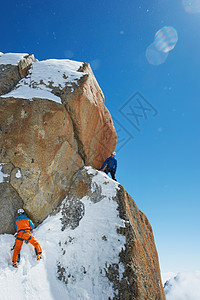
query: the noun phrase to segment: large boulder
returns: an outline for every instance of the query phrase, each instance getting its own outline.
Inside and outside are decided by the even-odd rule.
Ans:
[[[46,100],[29,101],[22,99],[15,99],[7,98],[6,101],[0,100],[2,104],[0,116],[1,132],[1,147],[0,162],[12,163],[13,168],[10,172],[10,177],[9,184],[17,191],[23,202],[23,206],[36,223],[42,221],[60,202],[64,197],[72,175],[79,168],[84,164],[78,152],[78,148],[74,136],[72,122],[68,114],[63,105]],[[20,172],[20,176],[16,177],[18,171]]]
[[[116,147],[116,132],[110,114],[104,104],[104,96],[88,64],[66,60],[48,60],[39,62],[32,55],[22,54],[2,54],[0,58],[0,149],[0,163],[6,163],[12,166],[9,173],[9,184],[16,192],[22,201],[23,207],[36,224],[41,222],[62,200],[65,196],[73,175],[81,166],[89,164],[99,169],[103,162]],[[0,233],[5,231],[0,219]],[[8,202],[13,195],[7,192]],[[2,208],[1,201],[2,197],[0,193],[0,213]],[[10,79],[10,74],[17,78]],[[17,209],[16,204],[15,213]]]

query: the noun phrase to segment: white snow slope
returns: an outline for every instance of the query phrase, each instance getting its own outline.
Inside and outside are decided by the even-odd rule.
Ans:
[[[21,79],[14,90],[3,96],[4,97],[10,97],[27,99],[31,101],[35,98],[39,98],[51,100],[61,104],[62,103],[60,98],[52,93],[52,89],[50,86],[52,83],[52,87],[58,87],[63,89],[66,85],[71,88],[71,92],[73,92],[73,88],[72,85],[77,83],[80,78],[86,73],[78,71],[83,65],[83,62],[79,62],[66,59],[48,59],[48,60],[33,62],[28,74],[25,78]],[[18,65],[19,61],[24,58],[28,54],[15,53],[10,53],[4,54],[0,52],[0,64],[7,64]]]
[[[118,184],[103,173],[95,171],[91,167],[87,167],[87,173],[94,174],[93,183],[94,187],[97,185],[101,187],[102,193],[106,197],[96,203],[92,202],[88,196],[82,198],[81,200],[84,205],[85,213],[78,226],[73,230],[68,228],[63,231],[61,229],[62,225],[60,220],[61,216],[61,211],[54,216],[50,216],[39,226],[35,229],[33,234],[42,246],[43,252],[43,259],[39,261],[36,260],[33,247],[29,244],[23,244],[21,252],[21,259],[18,269],[13,268],[11,264],[12,254],[11,249],[14,243],[14,236],[10,234],[0,235],[0,300],[6,300],[13,299],[17,300],[52,299],[67,300],[90,299],[94,300],[107,299],[114,296],[114,293],[112,284],[105,275],[110,264],[118,263],[120,276],[123,274],[123,266],[119,262],[119,253],[124,246],[125,242],[125,237],[117,233],[116,228],[125,226],[123,220],[118,217],[117,204],[111,197],[115,196],[118,188]],[[59,274],[58,269],[62,270],[64,277],[63,281],[58,279]]]

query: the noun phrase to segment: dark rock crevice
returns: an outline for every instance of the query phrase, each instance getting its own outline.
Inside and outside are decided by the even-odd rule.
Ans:
[[[0,196],[1,194],[0,203],[1,203],[0,208],[0,234],[9,233],[15,233],[14,224],[12,221],[16,217],[17,209],[23,207],[23,202],[21,198],[18,194],[16,190],[8,183],[5,182],[0,184]]]

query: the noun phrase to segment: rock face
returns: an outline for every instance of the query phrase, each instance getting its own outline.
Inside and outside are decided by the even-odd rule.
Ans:
[[[64,60],[49,60],[40,62],[35,59],[33,55],[21,54],[2,54],[0,58],[0,157],[0,163],[5,163],[10,165],[8,185],[18,194],[18,198],[22,201],[24,208],[35,223],[41,222],[61,201],[65,196],[73,175],[84,164],[99,168],[105,159],[116,147],[116,132],[110,114],[104,104],[104,96],[88,64]],[[10,232],[10,230],[5,230],[0,220],[0,232]],[[8,202],[12,197],[12,193],[7,193]],[[4,209],[0,201],[0,212]],[[20,177],[15,176],[20,171]],[[15,213],[18,206],[16,204]]]
[[[67,90],[61,91],[60,97],[65,105],[67,110],[70,114],[73,124],[75,133],[79,142],[79,151],[83,159],[87,165],[91,165],[97,168],[102,165],[102,153],[104,158],[109,153],[115,143],[115,137],[112,119],[110,118],[110,114],[104,104],[104,96],[94,76],[89,64],[85,63],[82,67],[82,71],[87,74],[82,78],[80,86],[74,84],[73,87],[74,91],[72,93]],[[78,99],[79,105],[75,104]],[[79,89],[81,85],[82,89]]]
[[[22,78],[26,76],[30,67],[33,62],[37,61],[34,57],[33,55],[25,54],[15,54],[9,53],[7,54],[0,54],[0,95],[6,94],[7,93],[11,91]]]
[[[164,291],[162,285],[158,257],[154,241],[152,229],[147,218],[138,208],[133,200],[123,187],[112,180],[102,172],[97,171],[89,167],[84,167],[74,176],[72,184],[65,199],[60,208],[62,216],[61,216],[62,230],[66,232],[66,236],[71,235],[69,228],[75,231],[85,225],[91,206],[97,206],[99,210],[88,222],[91,222],[91,227],[87,228],[87,233],[93,243],[93,247],[98,244],[94,257],[87,263],[97,269],[92,271],[101,277],[103,268],[106,276],[112,285],[115,294],[109,298],[109,294],[104,299],[145,300],[143,299],[160,300],[165,299]],[[65,243],[61,242],[64,257],[58,267],[58,278],[68,286],[68,282],[69,275],[76,279],[75,271],[71,269],[69,263],[65,264],[65,253],[70,252],[70,246],[65,250]],[[115,234],[110,227],[115,214],[120,221],[115,220]],[[117,260],[111,259],[116,255],[111,252],[117,250],[117,241],[120,241],[121,245],[118,249]],[[105,266],[100,265],[101,256],[107,256]],[[85,272],[90,268],[86,263],[80,261],[79,264],[83,264]],[[105,210],[101,212],[100,205],[101,202],[108,206]],[[106,209],[110,207],[110,218],[107,219]],[[99,223],[98,227],[105,227],[105,229],[100,228],[94,229],[95,223]],[[80,242],[74,236],[74,243],[80,244]],[[110,202],[114,202],[116,206],[110,206]],[[83,246],[82,251],[88,251]],[[110,255],[105,252],[109,249]],[[80,257],[83,254],[79,253]],[[85,276],[83,272],[82,276]]]
[[[16,209],[18,209],[23,206],[23,203],[21,199],[17,193],[12,187],[9,183],[3,183],[1,184],[0,185],[1,205],[0,215],[1,221],[1,231],[4,232],[13,232],[15,231],[14,226],[14,222],[10,222],[16,217],[15,211],[16,213]]]
[[[23,206],[34,220],[36,222],[40,222],[58,205],[60,201],[65,195],[66,189],[70,182],[71,175],[80,167],[84,164],[78,152],[76,141],[74,137],[72,124],[69,115],[63,106],[57,103],[45,100],[40,100],[31,102],[23,99],[7,99],[1,107],[0,114],[0,122],[2,130],[1,149],[2,149],[1,158],[1,162],[12,163],[13,168],[11,170],[9,183],[18,193],[24,204]],[[16,174],[20,170],[21,177],[17,178]]]

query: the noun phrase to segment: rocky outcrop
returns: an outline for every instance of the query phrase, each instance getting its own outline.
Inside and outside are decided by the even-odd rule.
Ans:
[[[29,69],[33,62],[37,61],[34,56],[35,55],[23,54],[15,54],[7,53],[9,54],[4,54],[0,55],[0,95],[6,94],[7,93],[11,91],[17,84],[21,79],[27,75]]]
[[[52,229],[56,223],[56,239],[59,249],[53,268],[53,276],[57,267],[57,278],[65,284],[70,291],[77,290],[82,285],[77,298],[84,299],[93,299],[97,295],[103,299],[144,300],[144,299],[159,300],[165,299],[160,276],[159,263],[152,230],[147,218],[137,207],[133,200],[120,184],[110,179],[105,173],[97,171],[87,164],[99,169],[105,159],[116,147],[116,134],[110,114],[104,104],[104,96],[93,74],[89,64],[64,60],[56,60],[36,61],[34,57],[26,54],[7,55],[0,52],[0,202],[0,233],[14,233],[13,221],[18,208],[22,206],[37,225],[51,213],[52,217]],[[69,257],[68,253],[74,254]]]
[[[91,261],[94,260],[94,267],[104,251],[106,256],[107,247],[99,242],[101,240],[110,245],[108,249],[116,251],[117,240],[121,240],[121,246],[118,253],[118,261],[113,262],[111,259],[112,255],[108,256],[104,269],[105,275],[113,286],[114,294],[112,298],[106,297],[102,299],[142,300],[146,299],[157,300],[165,300],[164,291],[162,285],[158,257],[151,226],[147,218],[138,208],[134,201],[121,185],[115,182],[102,172],[97,171],[89,167],[84,167],[75,175],[67,196],[60,208],[62,217],[61,216],[62,230],[69,234],[69,228],[74,230],[79,227],[83,226],[86,222],[83,218],[87,218],[89,207],[93,205],[99,207],[98,203],[102,203],[109,205],[110,201],[116,203],[116,210],[114,204],[109,216],[113,218],[115,213],[121,221],[123,225],[119,226],[120,222],[116,219],[115,224],[116,235],[113,241],[113,228],[109,227],[112,220],[108,219],[106,214],[100,212],[91,217],[91,228],[89,227],[87,232],[94,244],[98,243],[98,249]],[[62,258],[63,264],[59,264],[58,271],[58,278],[68,286],[68,271],[71,277],[76,277],[72,270],[67,270]],[[104,232],[99,229],[94,232],[92,227],[95,222],[101,222],[101,226],[105,226]],[[65,252],[65,243],[62,243],[62,249],[64,254],[71,250],[69,245]],[[95,272],[102,274],[102,267],[97,264]],[[84,266],[84,271],[87,271],[88,267]],[[125,238],[123,246],[122,236]],[[82,251],[87,251],[83,247]]]
[[[19,69],[20,77],[23,78],[28,75],[28,71],[30,68],[33,62],[39,61],[36,59],[35,58],[33,54],[29,55],[30,54],[26,55],[19,61],[19,66],[18,64]]]
[[[89,164],[99,169],[105,158],[116,148],[116,132],[110,114],[104,104],[104,96],[88,64],[66,60],[49,60],[40,62],[35,59],[33,55],[21,54],[2,54],[0,59],[0,162],[11,165],[8,183],[22,201],[23,207],[36,224],[42,221],[62,200],[65,196],[73,175],[81,166]],[[12,197],[12,193],[7,192],[8,202]],[[0,220],[0,232],[4,232],[3,225]],[[0,201],[0,212],[4,209]],[[20,178],[15,176],[19,170]],[[18,206],[16,204],[15,213]],[[0,199],[4,196],[0,195]]]

